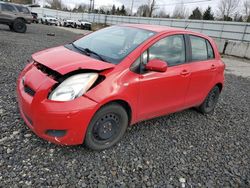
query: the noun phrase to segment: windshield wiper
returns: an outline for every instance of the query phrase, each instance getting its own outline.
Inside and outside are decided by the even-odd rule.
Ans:
[[[83,53],[89,56],[89,52],[88,54],[84,49],[85,48],[82,48],[76,45],[72,42],[71,45],[78,50]]]
[[[84,50],[88,53],[94,54],[96,56],[101,60],[107,62],[102,56],[97,53],[93,51],[88,48],[84,48]]]
[[[90,56],[90,54],[94,54],[96,56],[101,60],[107,62],[109,62],[102,57],[102,56],[97,53],[93,51],[88,48],[83,48],[78,46],[73,43],[71,43],[73,47],[80,51],[81,52],[88,56]]]

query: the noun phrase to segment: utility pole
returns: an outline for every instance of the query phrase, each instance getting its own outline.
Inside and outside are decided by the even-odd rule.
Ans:
[[[95,0],[91,0],[93,1],[92,10],[94,11],[95,4]]]
[[[92,1],[94,0],[90,0],[89,9],[89,14],[91,12],[92,8]]]
[[[133,12],[134,0],[132,0],[131,7],[131,13],[130,13],[132,17]]]

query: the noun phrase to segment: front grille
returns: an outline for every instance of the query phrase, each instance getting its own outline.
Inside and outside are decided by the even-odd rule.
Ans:
[[[24,91],[31,96],[34,96],[35,95],[35,91],[33,89],[26,85],[24,85]]]

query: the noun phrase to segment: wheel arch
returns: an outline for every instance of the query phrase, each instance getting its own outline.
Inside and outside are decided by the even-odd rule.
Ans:
[[[113,103],[117,104],[121,106],[126,110],[129,120],[129,126],[132,120],[132,110],[131,106],[126,100],[120,99],[114,99],[109,101],[108,101],[101,105],[98,109],[98,110],[105,106]]]
[[[14,20],[21,20],[25,22],[26,24],[26,20],[22,17],[18,17]]]
[[[218,83],[214,86],[218,86],[220,90],[220,92],[221,92],[223,88],[223,84],[219,82],[220,83]]]

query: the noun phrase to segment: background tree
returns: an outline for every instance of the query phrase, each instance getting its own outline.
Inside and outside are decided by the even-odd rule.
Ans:
[[[194,9],[192,13],[189,17],[189,19],[201,20],[203,17],[201,12],[199,8],[200,7],[198,7]]]
[[[3,1],[15,3],[26,4],[32,4],[32,0],[2,0]],[[1,1],[1,0],[0,0],[0,1]]]
[[[244,9],[245,19],[247,22],[250,22],[250,0],[245,0],[243,4]]]
[[[124,5],[123,4],[120,10],[120,15],[126,16],[127,14],[127,12]]]
[[[149,13],[149,17],[152,17],[154,10],[156,10],[157,9],[156,4],[156,0],[150,0],[148,1]]]
[[[228,21],[232,21],[232,18],[235,13],[237,10],[239,6],[240,0],[220,0],[218,8],[218,11],[219,15],[223,20]]]
[[[166,13],[166,10],[165,9],[161,9],[156,16],[160,18],[170,18],[170,15]]]
[[[214,20],[214,16],[211,10],[211,8],[209,5],[208,7],[205,11],[203,15],[203,20]]]
[[[145,4],[140,6],[139,6],[137,10],[137,16],[144,17],[148,17],[149,15],[149,10],[150,12],[149,7],[147,4]]]
[[[111,11],[111,15],[115,15],[116,13],[116,6],[113,4]]]
[[[172,17],[178,19],[182,19],[186,18],[187,15],[187,11],[186,7],[185,7],[183,2],[181,3],[176,5],[174,9],[174,11]]]
[[[55,9],[62,10],[63,6],[61,5],[63,5],[61,1],[62,0],[47,0],[47,2],[50,6],[50,8]]]

